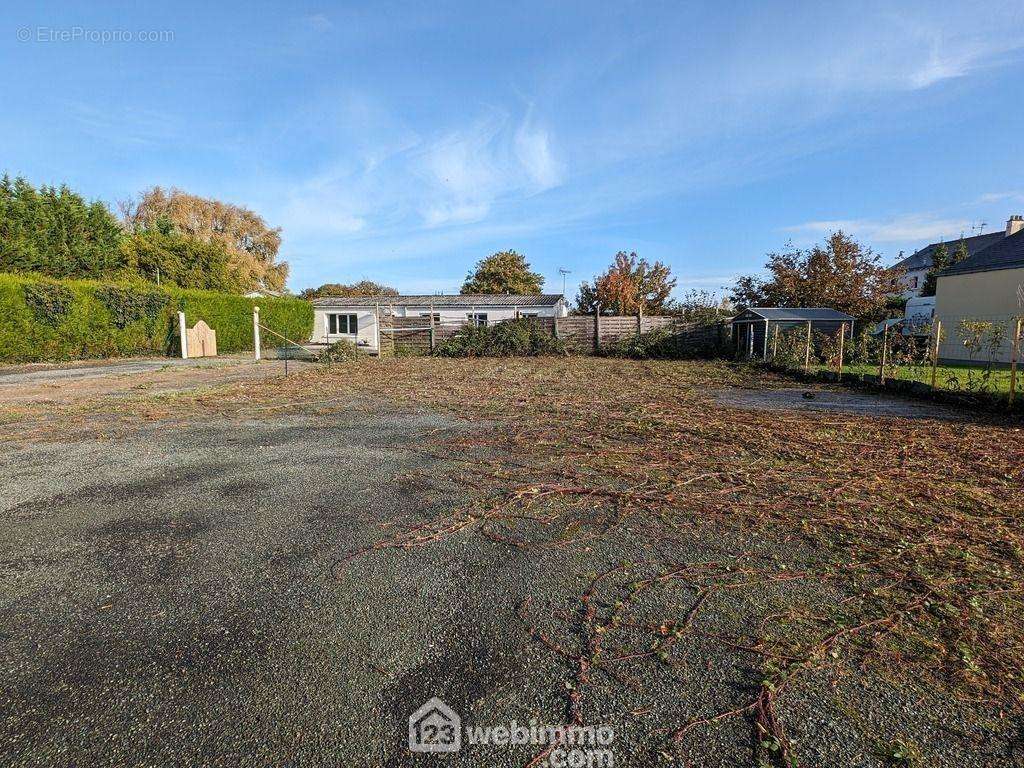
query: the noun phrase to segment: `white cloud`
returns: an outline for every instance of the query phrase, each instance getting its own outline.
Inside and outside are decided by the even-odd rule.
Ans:
[[[303,17],[302,20],[303,25],[314,31],[321,32],[325,32],[330,31],[335,26],[327,15],[322,13],[315,13]]]
[[[554,156],[550,143],[550,136],[546,130],[530,125],[528,121],[524,121],[515,134],[515,148],[518,159],[528,175],[538,189],[544,190],[558,185],[562,179],[562,169]]]
[[[1024,203],[1024,192],[1016,191],[1009,191],[1005,192],[1000,192],[986,193],[980,196],[977,201],[980,204],[988,204],[1005,202],[1016,203]]]
[[[560,166],[553,153],[548,132],[535,126],[529,116],[516,123],[508,113],[493,111],[466,128],[446,133],[420,149],[419,172],[425,183],[419,208],[423,223],[430,227],[481,221],[488,215],[495,203],[510,197],[538,193],[556,186],[561,180]]]
[[[783,231],[801,235],[824,236],[840,230],[848,234],[871,241],[887,243],[897,242],[920,241],[932,242],[941,239],[951,240],[957,238],[963,233],[970,233],[971,221],[964,219],[944,219],[924,214],[906,214],[884,219],[852,219],[813,221],[784,228]]]

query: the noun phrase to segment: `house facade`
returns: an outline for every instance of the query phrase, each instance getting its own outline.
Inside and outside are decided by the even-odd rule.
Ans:
[[[962,321],[981,321],[1002,327],[1001,341],[992,357],[996,362],[1008,363],[1011,357],[1012,339],[1017,317],[1024,315],[1024,217],[1014,216],[1008,221],[1005,232],[1000,233],[997,241],[972,256],[940,273],[936,290],[935,317],[942,322],[944,340],[940,343],[939,358],[952,362],[987,362],[989,351],[974,352],[966,345],[959,327]]]
[[[459,325],[467,323],[489,325],[506,320],[527,317],[565,317],[569,312],[562,295],[511,295],[479,294],[475,295],[415,295],[348,297],[324,297],[314,300],[314,327],[311,342],[315,344],[328,344],[343,340],[350,341],[372,353],[379,352],[381,329],[387,330],[389,317],[422,318],[424,326],[435,325]]]
[[[897,263],[894,267],[905,271],[899,281],[899,295],[906,300],[920,296],[924,285],[927,274],[933,265],[932,253],[942,242],[937,242],[929,244]],[[1005,237],[1005,233],[996,231],[992,233],[963,238],[969,257],[996,243]],[[951,257],[960,244],[960,240],[956,240],[945,243]]]

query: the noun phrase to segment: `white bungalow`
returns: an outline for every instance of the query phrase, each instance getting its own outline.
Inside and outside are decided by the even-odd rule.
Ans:
[[[314,327],[311,342],[315,344],[327,344],[342,340],[349,340],[372,353],[379,351],[380,327],[387,327],[388,317],[422,318],[426,327],[432,323],[445,325],[471,323],[487,325],[506,320],[525,317],[565,317],[569,312],[562,295],[510,295],[482,294],[478,295],[415,295],[348,297],[322,297],[314,300]]]

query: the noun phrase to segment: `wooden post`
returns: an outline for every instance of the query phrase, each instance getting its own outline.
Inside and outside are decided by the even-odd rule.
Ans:
[[[933,390],[936,388],[937,376],[937,364],[939,353],[941,334],[941,320],[937,320],[935,324],[935,335],[932,353],[931,378],[930,383]]]
[[[808,319],[807,324],[804,372],[809,372],[811,347],[812,333],[812,322]]]
[[[887,347],[888,323],[886,322],[883,331],[883,346],[879,370],[879,376],[880,384],[885,385],[885,368],[887,360]]]
[[[773,337],[773,350],[772,359],[773,363],[777,358],[777,354],[780,329],[778,323],[775,327]]]
[[[595,354],[599,352],[600,348],[600,305],[595,303],[594,333],[594,350]]]
[[[845,323],[841,323],[840,332],[839,350],[838,371],[837,379],[841,381],[843,370],[843,361],[845,341]]]
[[[1009,406],[1012,407],[1014,402],[1017,376],[1017,368],[1022,327],[1022,317],[1017,317],[1015,324],[1015,329],[1013,338],[1011,362],[1011,373],[1009,395]]]
[[[375,341],[378,360],[381,356],[381,346],[380,323],[380,307],[379,302],[375,304],[375,312],[374,316],[375,320],[374,326],[375,330]]]
[[[642,306],[639,306],[637,314],[637,336],[639,336],[643,333],[642,329],[643,311]]]
[[[258,362],[261,358],[261,345],[259,321],[259,306],[253,306],[253,324],[254,346],[254,357]]]
[[[768,349],[769,325],[769,321],[767,318],[765,321],[765,333],[763,343],[763,360],[767,361],[768,357],[767,353]]]
[[[181,345],[181,359],[188,359],[188,353],[187,334],[185,312],[178,311],[179,330]]]

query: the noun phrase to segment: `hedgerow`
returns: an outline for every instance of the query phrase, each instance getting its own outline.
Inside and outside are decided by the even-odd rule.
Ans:
[[[0,274],[0,360],[7,362],[28,362],[178,353],[177,311],[184,311],[189,327],[201,319],[217,331],[218,350],[223,353],[252,349],[252,306],[260,306],[260,323],[299,343],[309,338],[314,318],[311,304],[300,299],[251,299],[241,296],[204,291],[159,288],[147,283],[103,283],[91,281],[59,281]],[[271,334],[262,334],[263,347],[279,346],[280,341]]]

